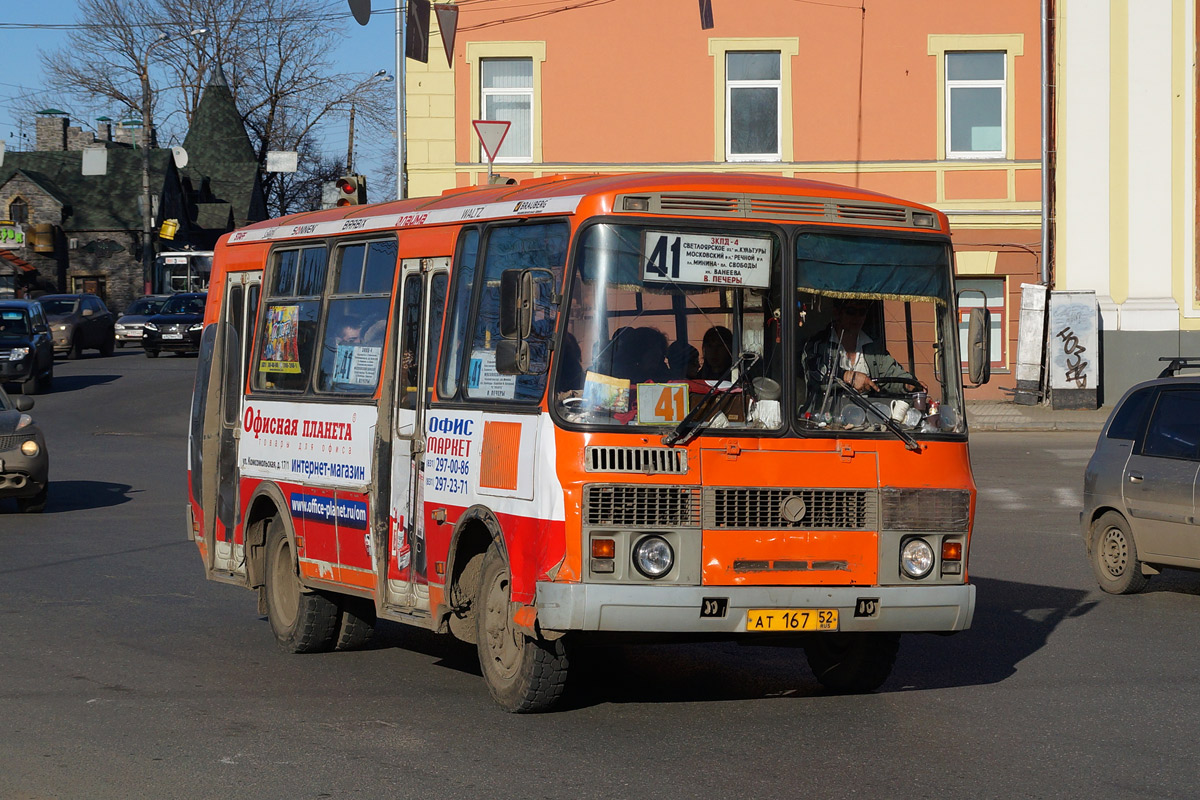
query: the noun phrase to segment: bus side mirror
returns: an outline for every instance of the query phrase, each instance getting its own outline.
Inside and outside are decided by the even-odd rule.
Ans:
[[[506,375],[513,374],[529,374],[531,360],[529,342],[523,339],[503,339],[498,342],[496,352],[496,360],[495,364],[497,373]]]
[[[502,271],[500,285],[500,331],[505,340],[528,338],[532,329],[534,285],[533,276],[529,270],[509,269]]]
[[[991,358],[991,330],[990,311],[985,308],[977,307],[970,310],[968,318],[968,334],[967,338],[968,358],[968,378],[973,388],[986,384],[990,380]]]
[[[496,348],[496,371],[500,374],[542,374],[549,369],[548,353],[558,302],[555,292],[556,279],[554,273],[545,268],[505,269],[501,274],[500,287],[499,322],[501,337]]]

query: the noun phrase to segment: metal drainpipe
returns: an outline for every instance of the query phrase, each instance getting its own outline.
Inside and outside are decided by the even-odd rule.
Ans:
[[[1041,240],[1040,281],[1042,285],[1049,286],[1051,245],[1050,238],[1050,125],[1051,89],[1049,84],[1050,62],[1052,51],[1049,34],[1049,12],[1050,0],[1041,0],[1041,136]]]

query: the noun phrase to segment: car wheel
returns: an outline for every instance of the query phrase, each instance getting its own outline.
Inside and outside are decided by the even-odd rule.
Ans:
[[[563,639],[547,640],[541,637],[532,638],[514,624],[511,600],[511,577],[508,565],[498,546],[493,544],[485,556],[478,597],[479,609],[476,615],[476,643],[482,673],[491,695],[500,706],[509,712],[535,712],[549,709],[561,696],[565,686],[569,663]]]
[[[41,381],[38,375],[35,373],[28,379],[21,383],[21,392],[25,395],[32,395],[41,393]]]
[[[157,358],[160,353],[156,350],[148,350],[144,351],[147,358]]]
[[[70,347],[67,354],[67,359],[76,360],[81,358],[83,354],[83,344],[82,337],[78,334],[76,334],[71,341]]]
[[[1099,585],[1104,591],[1114,594],[1131,594],[1141,592],[1146,586],[1149,579],[1143,572],[1137,556],[1136,544],[1127,522],[1122,515],[1114,511],[1109,511],[1100,516],[1092,525],[1091,558],[1092,566]]]
[[[268,523],[267,532],[265,589],[268,621],[280,647],[291,654],[329,651],[335,644],[339,618],[339,607],[324,594],[306,589],[299,581],[290,543],[281,520],[276,516]]]
[[[51,368],[46,371],[46,373],[38,378],[36,388],[37,394],[43,394],[51,392],[53,387],[53,367],[51,364]]]
[[[862,693],[873,691],[884,683],[892,671],[899,647],[899,634],[889,633],[816,633],[803,647],[810,667],[818,681],[826,688],[837,692]]]
[[[100,348],[100,354],[105,357],[113,355],[115,344],[115,335],[111,332],[103,342]]]
[[[47,501],[48,491],[48,485],[43,487],[39,493],[31,497],[21,498],[17,498],[17,507],[19,512],[24,513],[39,513],[43,512]]]

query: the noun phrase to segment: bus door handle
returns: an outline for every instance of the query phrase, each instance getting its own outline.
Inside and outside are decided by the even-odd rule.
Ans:
[[[1130,472],[1129,475],[1129,481],[1132,483],[1139,483],[1143,482],[1144,478],[1143,474],[1135,473]]]

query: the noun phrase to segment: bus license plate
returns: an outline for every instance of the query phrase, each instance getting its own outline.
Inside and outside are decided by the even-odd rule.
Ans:
[[[162,336],[163,339],[170,340],[178,340],[183,338],[183,334],[179,333],[164,333]]]
[[[838,609],[752,609],[747,612],[746,630],[750,632],[761,631],[838,631]]]

